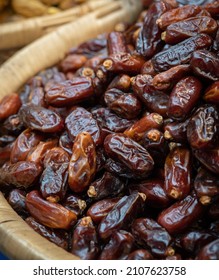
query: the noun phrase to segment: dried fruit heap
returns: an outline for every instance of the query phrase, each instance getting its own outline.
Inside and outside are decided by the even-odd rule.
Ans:
[[[219,32],[218,27],[219,1],[203,1],[197,6],[184,1],[163,0],[152,3],[147,11],[143,11],[138,20],[133,26],[119,24],[111,34],[104,34],[73,49],[59,65],[41,72],[28,82],[19,95],[14,93],[0,101],[0,165],[0,189],[5,195],[9,203],[37,232],[66,250],[84,259],[219,259],[219,106]]]

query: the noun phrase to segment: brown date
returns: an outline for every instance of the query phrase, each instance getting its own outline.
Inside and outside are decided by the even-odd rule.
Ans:
[[[193,114],[191,117],[187,126],[187,138],[189,143],[192,148],[197,149],[203,149],[208,148],[213,146],[216,142],[218,138],[219,126],[219,116],[217,108],[213,106],[206,104],[197,109]]]
[[[107,39],[107,46],[109,56],[121,53],[127,53],[127,51],[125,39],[124,34],[121,32],[120,32],[113,31],[109,33]]]
[[[93,226],[93,222],[89,216],[85,216],[79,220],[73,231],[72,241],[71,252],[76,255],[82,259],[90,260],[91,259],[97,259],[98,254],[100,249],[99,246],[97,233],[94,224]]]
[[[131,77],[129,75],[123,74],[119,74],[121,75],[117,75],[111,82],[107,88],[108,90],[114,88],[118,89],[122,91],[127,92],[130,90],[131,84]]]
[[[28,98],[31,105],[32,104],[36,106],[47,107],[47,105],[44,99],[45,91],[44,93],[44,88],[42,87],[34,87],[31,91]]]
[[[64,124],[62,118],[58,114],[53,111],[40,106],[30,105],[25,104],[27,105],[22,105],[18,113],[19,117],[25,126],[34,130],[41,131],[39,132],[52,133],[59,132],[63,130]]]
[[[205,169],[201,168],[199,168],[198,172],[194,180],[194,189],[200,202],[204,205],[207,205],[215,200],[215,198],[219,197],[219,181],[218,177],[214,174]]]
[[[17,138],[11,151],[11,155],[10,159],[11,163],[15,163],[19,161],[26,160],[26,158],[31,149],[37,146],[43,139],[43,135],[39,133],[28,128],[22,132]]]
[[[196,75],[201,77],[202,78],[213,81],[217,81],[219,78],[219,60],[218,56],[214,53],[207,50],[197,50],[199,51],[194,51],[191,57],[190,64],[190,66],[192,70]]]
[[[65,73],[71,71],[75,71],[82,67],[86,62],[87,60],[86,56],[78,54],[69,54],[61,61],[60,65],[60,69]]]
[[[87,211],[87,215],[90,216],[93,221],[93,222],[98,223],[109,213],[118,201],[119,201],[120,197],[116,197],[114,198],[108,198],[102,199],[94,203],[89,207]]]
[[[187,229],[200,217],[201,217],[204,209],[202,204],[198,201],[197,197],[193,194],[187,196],[183,199],[179,201],[178,201],[162,211],[159,215],[157,220],[159,224],[163,227],[171,234],[181,233],[182,232]]]
[[[91,182],[95,174],[96,170],[96,151],[94,142],[91,136],[88,132],[83,132],[78,134],[73,145],[72,154],[69,164],[68,173],[69,171],[68,181],[70,188],[75,192],[82,192],[86,190]]]
[[[102,239],[107,239],[117,230],[124,229],[124,230],[128,228],[133,220],[140,214],[142,213],[143,209],[144,201],[146,198],[144,194],[141,194],[137,192],[133,192],[132,194],[127,196],[123,196],[114,206],[110,212],[102,219],[99,225],[98,230],[99,234]]]
[[[109,197],[119,195],[124,189],[125,185],[123,181],[118,177],[109,172],[105,172],[101,178],[96,180],[93,182],[92,182],[87,191],[88,196],[93,200],[98,200]]]
[[[58,229],[53,229],[45,226],[36,221],[33,217],[29,217],[25,219],[25,222],[38,233],[42,236],[48,240],[52,242],[58,246],[66,250],[68,250],[68,236],[67,232],[64,232]]]
[[[213,37],[216,33],[218,26],[216,20],[210,17],[206,16],[201,16],[197,17],[192,17],[172,24],[167,27],[165,32],[162,33],[162,39],[168,44],[176,44],[188,38],[196,35],[200,33],[208,34],[209,35]]]
[[[192,174],[191,161],[191,154],[189,149],[181,147],[176,147],[175,149],[171,150],[166,159],[164,168],[165,172],[165,180],[164,189],[167,194],[168,195],[172,198],[177,199],[181,199],[187,196],[189,193],[191,189],[191,179]]]
[[[109,241],[104,247],[99,257],[100,260],[107,260],[124,259],[131,251],[134,245],[134,238],[131,233],[128,232],[123,230],[118,230],[113,233]]]
[[[4,186],[14,186],[18,188],[26,189],[33,185],[38,180],[40,175],[41,175],[42,169],[41,165],[37,163],[24,161],[20,161],[15,163],[6,162],[0,169],[0,183],[1,181]]]
[[[171,92],[169,101],[167,114],[170,117],[177,120],[182,120],[186,118],[189,113],[190,113],[198,101],[201,95],[202,85],[200,81],[196,78],[192,76],[189,76],[182,79],[176,84]]]
[[[216,239],[203,247],[199,252],[197,256],[197,259],[200,260],[219,260],[219,239]]]
[[[11,190],[8,196],[7,200],[10,205],[18,214],[22,216],[22,215],[27,216],[27,212],[25,203],[26,197],[26,192],[24,190],[18,189],[14,189],[12,190]]]
[[[203,96],[203,98],[207,103],[211,103],[217,105],[219,104],[219,81],[215,81],[217,82],[212,83],[206,90]]]
[[[48,151],[45,156],[43,161],[44,169],[42,174],[40,178],[40,190],[43,197],[44,198],[49,201],[53,202],[57,202],[65,197],[66,191],[67,191],[68,169],[70,158],[69,154],[61,148],[59,147],[55,147],[48,150]]]
[[[142,249],[138,249],[134,251],[129,254],[128,255],[126,259],[127,260],[153,260],[154,258],[150,252],[148,251],[150,250]]]
[[[70,139],[74,141],[77,135],[85,131],[91,135],[96,145],[98,145],[102,142],[101,133],[99,126],[97,122],[89,111],[81,107],[77,107],[73,109],[73,111],[66,117],[65,122],[66,128]]]
[[[38,190],[33,190],[26,195],[26,207],[31,216],[33,216],[37,221],[41,223],[45,226],[47,226],[51,228],[68,229],[74,224],[77,219],[77,216],[71,211],[67,209],[60,204],[51,202],[44,200],[40,194]]]
[[[167,140],[176,142],[181,143],[186,143],[187,141],[187,127],[189,122],[189,118],[187,118],[187,119],[181,122],[177,121],[175,121],[168,123],[164,126],[164,136]]]
[[[156,22],[161,29],[164,30],[171,24],[176,23],[174,22],[179,22],[186,19],[197,16],[204,16],[209,15],[209,13],[195,3],[197,5],[186,5],[182,7],[177,7],[179,8],[172,9],[166,12],[162,15],[160,17]]]
[[[17,93],[13,93],[13,94],[8,95],[4,97],[0,100],[0,120],[6,119],[7,118],[12,115],[17,113],[22,105],[21,100],[18,94]]]
[[[171,201],[171,200],[167,195],[164,190],[164,184],[163,180],[159,179],[155,179],[151,178],[153,179],[149,179],[142,181],[138,183],[131,183],[128,187],[130,191],[130,192],[137,191],[140,193],[144,193],[146,195],[146,199],[145,203],[146,207],[147,205],[151,207],[161,209],[166,207],[170,205]]]
[[[183,41],[155,55],[152,59],[152,63],[154,68],[157,73],[162,72],[167,70],[171,68],[172,67],[182,64],[188,64],[194,52],[197,50],[209,48],[212,44],[213,40],[212,39],[209,35],[205,34],[199,34],[195,36],[194,36]]]
[[[76,214],[77,216],[81,216],[84,212],[85,208],[86,210],[87,205],[86,201],[80,198],[81,197],[74,194],[67,194],[62,202],[62,205],[66,208],[70,210]]]
[[[108,107],[110,109],[114,112],[119,116],[123,118],[130,119],[135,119],[141,112],[141,107],[142,107],[140,102],[136,97],[136,96],[131,93],[126,93],[122,91],[115,88],[114,88],[107,90],[104,94],[104,100]]]
[[[135,238],[136,242],[145,248],[150,250],[153,256],[160,258],[164,257],[165,256],[174,254],[174,249],[170,247],[171,242],[172,238],[168,232],[154,220],[149,218],[138,218],[133,222],[132,227],[132,233]]]
[[[108,156],[115,160],[117,160],[122,163],[137,175],[145,176],[147,177],[150,172],[153,168],[154,164],[154,162],[152,158],[146,149],[145,149],[136,142],[131,139],[125,135],[117,133],[118,134],[114,134],[108,135],[105,139],[104,144],[104,148]]]
[[[170,89],[181,79],[189,73],[190,69],[188,64],[184,64],[186,65],[178,65],[158,74],[153,77],[152,82],[153,87],[157,90],[165,91]]]
[[[3,127],[7,132],[8,133],[16,136],[20,136],[19,135],[24,129],[24,127],[22,121],[20,120],[18,115],[16,114],[12,115],[11,115],[4,121],[3,126]]]
[[[92,81],[90,78],[86,77],[76,77],[71,80],[67,80],[61,83],[52,86],[46,91],[45,95],[45,99],[47,103],[53,106],[58,107],[69,106],[77,104],[92,97],[94,93],[94,90],[92,85]]]
[[[160,114],[156,113],[151,113],[141,118],[137,121],[134,124],[124,131],[124,134],[128,137],[132,139],[137,142],[140,142],[142,139],[146,131],[153,128],[158,129],[162,127],[163,123],[163,118]]]

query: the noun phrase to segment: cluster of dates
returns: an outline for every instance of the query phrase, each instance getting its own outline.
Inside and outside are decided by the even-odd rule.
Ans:
[[[56,67],[43,71],[34,77],[25,85],[20,94],[14,93],[2,99],[0,103],[0,189],[5,195],[9,203],[35,231],[59,246],[83,259],[219,259],[219,96],[219,32],[217,18],[219,14],[219,1],[202,1],[202,5],[185,5],[184,1],[163,0],[153,2],[140,16],[138,21],[132,27],[120,23],[112,33],[102,35],[71,50],[62,62]]]

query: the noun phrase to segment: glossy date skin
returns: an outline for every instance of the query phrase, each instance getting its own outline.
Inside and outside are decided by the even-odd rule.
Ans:
[[[7,118],[12,115],[17,113],[22,105],[21,100],[18,94],[16,93],[14,93],[4,97],[0,102],[0,120],[6,119]]]
[[[200,217],[202,216],[203,211],[203,207],[201,203],[200,204],[196,196],[192,194],[190,194],[183,199],[173,204],[169,207],[162,211],[159,215],[157,220],[159,224],[163,227],[171,234],[175,234],[183,231],[186,229]]]
[[[219,260],[219,239],[215,239],[217,240],[211,242],[202,248],[199,252],[197,258],[199,260]]]
[[[147,176],[153,168],[154,162],[152,158],[146,149],[145,149],[137,143],[128,137],[122,134],[111,134],[106,137],[104,143],[104,148],[109,157],[110,157],[119,161],[129,168],[130,169],[136,174],[138,175]]]

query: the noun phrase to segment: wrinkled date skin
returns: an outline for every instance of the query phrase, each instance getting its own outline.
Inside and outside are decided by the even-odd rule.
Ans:
[[[212,39],[209,35],[205,34],[199,34],[195,36],[187,39],[175,45],[170,47],[170,48],[159,53],[155,55],[152,59],[152,63],[154,68],[156,72],[160,72],[165,71],[169,69],[174,66],[176,66],[182,64],[188,64],[192,56],[194,51],[201,49],[204,49],[210,47],[212,43]]]
[[[63,199],[65,196],[67,189],[68,168],[69,164],[70,158],[69,154],[61,148],[60,147],[56,147],[51,149],[45,155],[43,164],[44,166],[44,170],[41,176],[40,181],[40,190],[43,197],[49,201],[54,202],[58,202],[58,201]]]
[[[98,236],[94,225],[93,226],[93,222],[89,216],[84,216],[86,217],[81,218],[77,224],[73,232],[72,245],[71,252],[76,255],[82,259],[90,260],[91,259],[96,259],[99,252]]]
[[[70,159],[68,171],[69,175],[68,178],[68,182],[71,189],[75,192],[82,192],[86,190],[91,182],[96,171],[96,151],[95,147],[94,142],[90,134],[86,132],[81,132],[76,138],[73,146],[72,155]]]
[[[215,239],[217,240],[213,241],[202,248],[199,252],[197,258],[199,260],[218,260],[219,258],[219,239]]]
[[[69,106],[77,104],[89,98],[93,95],[94,92],[91,79],[86,77],[77,77],[72,80],[68,80],[50,87],[46,93],[45,94],[45,99],[47,103],[53,106],[58,107]]]
[[[188,195],[183,199],[173,204],[169,207],[162,211],[159,215],[157,220],[159,224],[163,227],[171,234],[175,234],[181,232],[186,229],[200,217],[202,216],[203,211],[203,207],[201,203],[200,203],[195,195]]]
[[[56,113],[55,112],[40,106],[30,105],[22,105],[18,113],[20,119],[21,119],[25,126],[38,131],[48,133],[52,133],[59,132],[63,130],[64,124],[62,118]]]
[[[99,126],[97,122],[92,115],[92,114],[85,109],[81,107],[77,107],[66,117],[65,122],[66,128],[70,139],[74,141],[77,135],[80,133],[85,131],[89,133],[92,137],[94,141],[97,145],[101,143],[102,142],[101,133]]]
[[[170,234],[155,221],[149,218],[138,218],[133,222],[132,227],[132,233],[137,241],[137,243],[141,244],[146,249],[150,249],[153,255],[159,258],[161,258],[170,254],[173,254],[174,252],[172,248],[170,248],[170,244],[172,240]]]
[[[164,168],[165,172],[165,180],[164,189],[167,194],[172,198],[177,199],[181,199],[188,195],[191,189],[191,178],[192,174],[191,173],[192,169],[191,164],[191,155],[190,151],[186,148],[180,147],[176,147],[175,149],[171,150],[166,159]]]
[[[147,176],[153,168],[154,164],[154,162],[152,158],[146,149],[145,149],[137,143],[128,137],[122,134],[111,134],[106,137],[104,143],[104,148],[109,157],[110,157],[121,162],[136,174],[139,175]]]
[[[192,55],[190,62],[190,66],[194,73],[202,78],[209,80],[216,81],[219,79],[219,59],[217,55],[207,50],[198,50],[200,51],[195,51]]]
[[[104,95],[104,99],[107,106],[119,116],[123,118],[130,119],[134,119],[140,114],[141,110],[141,105],[140,101],[136,98],[136,96],[131,93],[124,93],[123,91],[113,88],[111,89],[106,91]]]
[[[210,17],[204,16],[200,16],[198,17],[194,17],[169,25],[164,33],[162,34],[162,38],[166,43],[171,44],[176,44],[190,37],[197,35],[198,33],[202,33],[207,34],[214,37],[215,34],[218,26],[216,20],[215,20]]]
[[[16,114],[19,110],[21,106],[22,105],[21,100],[18,94],[16,93],[14,93],[4,97],[0,102],[0,120],[1,120],[5,119],[11,115]]]
[[[149,205],[148,206],[160,209],[167,207],[171,203],[171,199],[168,197],[164,190],[164,184],[163,180],[159,179],[147,179],[149,180],[141,181],[138,183],[134,183],[129,185],[129,188],[130,192],[137,191],[140,193],[144,193],[146,196],[145,206]]]
[[[189,122],[189,118],[187,118],[187,119],[181,122],[182,121],[176,121],[168,123],[164,126],[164,137],[168,140],[170,140],[179,143],[187,143],[187,127]]]
[[[30,214],[39,222],[45,226],[47,226],[51,228],[64,229],[68,229],[74,224],[77,219],[77,216],[71,211],[67,209],[60,204],[51,202],[44,200],[40,194],[38,190],[33,190],[26,195],[26,207]]]
[[[114,196],[118,195],[121,191],[122,192],[125,186],[124,182],[118,177],[111,173],[107,172],[105,172],[101,178],[96,180],[97,181],[92,182],[88,189],[87,193],[89,197],[95,200],[99,200],[107,197]]]
[[[26,208],[25,202],[26,198],[26,192],[23,190],[17,189],[13,189],[9,194],[7,200],[8,202],[15,211],[21,215],[26,215],[28,214]]]
[[[131,251],[134,245],[134,238],[131,233],[127,232],[123,230],[120,230],[113,233],[109,241],[103,249],[100,255],[99,259],[102,260],[107,260],[124,259]]]
[[[1,167],[0,172],[0,182],[6,186],[10,186],[10,185],[14,186],[18,188],[22,188],[26,189],[33,185],[39,178],[40,174],[41,176],[42,169],[41,165],[37,163],[24,161],[20,161],[16,163],[13,163],[7,162]]]
[[[62,232],[61,230],[57,229],[52,229],[43,225],[38,222],[32,217],[29,217],[25,219],[25,222],[32,228],[42,236],[54,243],[58,246],[66,250],[68,249],[68,236],[67,232]]]
[[[99,225],[98,230],[99,234],[102,239],[108,239],[116,230],[128,228],[130,224],[136,217],[138,215],[143,211],[143,206],[145,198],[145,195],[143,196],[137,192],[133,192],[132,194],[127,196],[123,196],[115,205],[112,209],[101,221]]]
[[[217,105],[219,104],[219,81],[217,81],[212,84],[212,85],[207,88],[204,94],[203,99],[208,103],[214,104]]]
[[[196,104],[199,99],[201,94],[202,86],[201,82],[196,78],[192,76],[188,76],[180,80],[175,86],[172,91],[170,95],[168,110],[167,115],[168,113],[168,116],[174,119],[181,120],[185,119],[187,116],[191,111]]]
[[[218,138],[219,120],[219,116],[217,108],[206,104],[206,105],[198,108],[191,117],[187,127],[187,138],[192,148],[197,149],[203,149],[208,148],[212,146],[212,144],[216,142]]]

